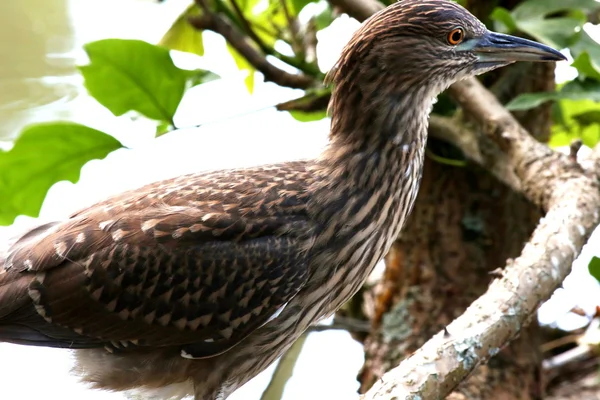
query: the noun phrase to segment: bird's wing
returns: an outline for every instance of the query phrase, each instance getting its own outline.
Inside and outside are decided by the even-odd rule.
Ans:
[[[143,346],[181,346],[184,356],[207,357],[226,351],[266,322],[298,292],[306,280],[311,228],[305,210],[307,198],[305,186],[311,178],[303,173],[303,163],[252,170],[236,170],[187,176],[162,182],[129,192],[76,213],[67,221],[39,226],[21,237],[8,251],[4,273],[0,273],[0,327],[12,324],[13,328],[3,335],[0,328],[0,340],[48,345],[82,347],[102,345],[119,349]]]

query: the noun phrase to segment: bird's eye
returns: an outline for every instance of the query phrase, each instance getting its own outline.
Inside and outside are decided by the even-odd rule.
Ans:
[[[447,40],[449,44],[454,46],[459,44],[463,41],[464,37],[464,30],[461,28],[456,28],[449,32],[447,36]]]

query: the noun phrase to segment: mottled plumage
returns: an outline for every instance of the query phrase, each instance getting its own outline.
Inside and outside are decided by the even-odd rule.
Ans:
[[[422,171],[428,115],[434,97],[453,81],[519,60],[558,60],[562,55],[532,42],[492,33],[457,4],[444,0],[405,0],[391,6],[369,19],[354,35],[328,79],[335,85],[330,106],[332,121],[330,143],[319,159],[251,168],[197,173],[155,183],[115,196],[72,215],[69,219],[36,227],[15,242],[6,255],[0,275],[0,341],[76,349],[77,373],[97,387],[113,390],[142,389],[163,396],[194,394],[197,399],[223,399],[274,361],[310,325],[336,311],[358,289],[398,235],[414,203]]]

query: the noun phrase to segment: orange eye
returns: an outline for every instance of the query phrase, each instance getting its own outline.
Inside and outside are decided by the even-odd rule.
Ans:
[[[463,41],[464,37],[464,32],[462,28],[454,28],[447,36],[447,40],[450,45],[457,45],[461,43]]]

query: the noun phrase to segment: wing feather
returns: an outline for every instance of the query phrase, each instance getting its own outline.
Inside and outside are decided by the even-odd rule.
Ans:
[[[227,350],[263,324],[295,296],[307,279],[311,225],[306,213],[306,185],[311,180],[300,164],[284,164],[265,169],[226,171],[188,176],[161,182],[116,197],[74,214],[71,219],[38,227],[21,237],[8,251],[4,273],[0,273],[0,327],[13,326],[13,330],[0,331],[0,340],[33,342],[60,347],[70,342],[75,347],[102,345],[115,351],[147,346],[180,346],[185,357],[209,357]]]

